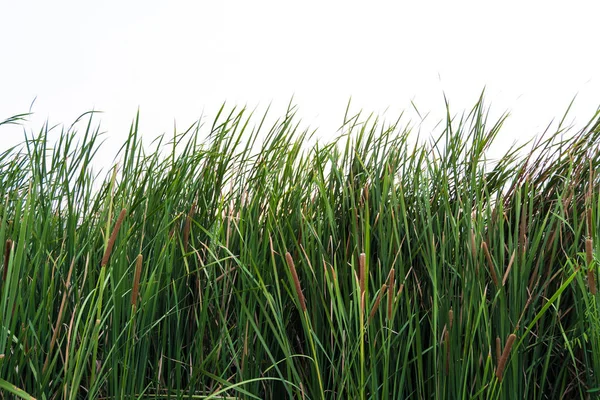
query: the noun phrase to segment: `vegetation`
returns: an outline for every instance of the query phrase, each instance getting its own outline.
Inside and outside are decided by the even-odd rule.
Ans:
[[[598,169],[600,165],[600,111],[575,134],[561,122],[556,130],[536,140],[530,150],[520,143],[495,161],[485,158],[506,117],[490,123],[481,98],[471,111],[448,119],[435,139],[410,144],[411,128],[359,115],[346,114],[340,135],[331,142],[305,146],[312,132],[300,129],[293,107],[270,128],[246,110],[222,108],[211,127],[199,125],[143,145],[136,117],[114,166],[104,179],[90,167],[102,139],[89,112],[54,140],[48,126],[19,146],[0,154],[0,263],[0,398],[81,399],[245,398],[352,399],[429,398],[444,399],[593,398],[600,393],[600,306],[597,282],[600,205]],[[21,123],[27,115],[18,115],[2,123]]]

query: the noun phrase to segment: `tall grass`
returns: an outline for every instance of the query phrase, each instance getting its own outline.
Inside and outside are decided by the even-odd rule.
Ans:
[[[85,114],[69,129],[58,133],[55,143],[48,125],[17,147],[0,154],[0,234],[2,269],[0,280],[0,398],[81,399],[245,398],[354,399],[426,398],[446,399],[591,398],[600,394],[600,306],[597,291],[599,224],[600,111],[579,132],[568,132],[562,123],[527,150],[524,143],[509,150],[493,163],[486,159],[491,145],[500,138],[505,117],[490,122],[481,98],[471,110],[448,120],[432,140],[409,145],[410,129],[397,122],[388,125],[372,116],[346,114],[339,137],[307,148],[310,131],[300,129],[293,107],[271,127],[244,109],[220,110],[211,127],[197,125],[144,145],[135,120],[117,158],[121,160],[103,178],[90,168],[101,141],[92,113]],[[3,123],[22,123],[22,114]]]

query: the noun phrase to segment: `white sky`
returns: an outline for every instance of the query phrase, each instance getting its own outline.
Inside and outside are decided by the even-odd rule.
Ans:
[[[264,109],[272,101],[273,116],[281,116],[292,95],[305,124],[319,128],[320,138],[332,134],[341,122],[348,99],[352,96],[352,110],[384,112],[392,119],[403,110],[410,111],[412,99],[423,113],[431,110],[431,123],[443,117],[445,92],[455,113],[472,106],[486,85],[487,100],[496,116],[509,109],[512,115],[502,137],[507,143],[541,133],[552,118],[560,118],[574,95],[578,95],[571,115],[579,126],[588,121],[600,103],[600,67],[598,19],[600,8],[599,2],[551,1],[362,1],[124,1],[5,1],[0,4],[0,119],[27,110],[36,96],[30,128],[39,129],[44,121],[69,125],[78,115],[93,108],[104,111],[100,122],[112,139],[124,137],[139,105],[143,133],[152,138],[163,132],[172,132],[173,120],[182,129],[204,114],[212,118],[222,102]],[[19,130],[0,128],[0,150],[22,138]],[[107,147],[115,149],[121,141],[110,140]]]

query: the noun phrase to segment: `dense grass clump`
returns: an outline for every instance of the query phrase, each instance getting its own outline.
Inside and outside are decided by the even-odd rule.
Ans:
[[[310,132],[300,130],[292,109],[269,129],[245,110],[220,111],[211,127],[196,125],[144,147],[139,136],[136,117],[115,165],[103,180],[90,166],[99,145],[99,132],[88,113],[53,142],[47,127],[19,147],[0,153],[0,252],[0,398],[81,399],[245,398],[354,399],[428,398],[443,399],[526,399],[593,398],[600,393],[600,299],[598,294],[599,224],[600,112],[580,132],[566,134],[563,126],[537,140],[531,150],[516,146],[491,163],[485,155],[499,135],[504,118],[490,123],[481,100],[470,112],[448,120],[434,140],[409,144],[410,129],[381,123],[378,119],[346,115],[339,138],[307,147]],[[3,122],[19,124],[22,115]]]

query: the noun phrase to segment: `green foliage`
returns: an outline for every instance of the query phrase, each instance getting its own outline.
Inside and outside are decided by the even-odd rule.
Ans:
[[[410,145],[411,130],[397,122],[387,125],[372,116],[346,115],[339,138],[307,147],[311,134],[300,130],[293,108],[269,129],[245,110],[220,110],[203,141],[200,123],[144,146],[135,119],[114,166],[103,179],[91,169],[101,135],[93,123],[94,113],[87,113],[54,141],[49,126],[20,146],[0,153],[0,261],[0,398],[76,399],[93,398],[152,399],[174,398],[437,399],[589,398],[600,392],[600,295],[596,294],[599,232],[600,111],[581,131],[567,135],[564,126],[536,141],[530,151],[515,146],[493,163],[485,156],[499,135],[505,117],[490,124],[481,98],[472,110],[456,118],[449,114],[443,131],[430,142]],[[0,124],[21,123],[25,115],[18,115]]]

